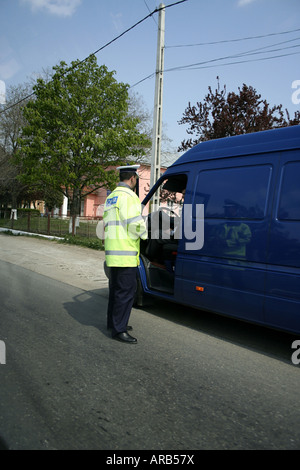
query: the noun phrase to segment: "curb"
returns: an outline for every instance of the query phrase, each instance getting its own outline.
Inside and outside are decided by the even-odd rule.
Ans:
[[[14,235],[20,235],[35,236],[49,239],[54,240],[63,240],[63,238],[61,237],[51,236],[35,233],[28,232],[16,230],[5,228],[0,228],[0,232],[10,232]]]

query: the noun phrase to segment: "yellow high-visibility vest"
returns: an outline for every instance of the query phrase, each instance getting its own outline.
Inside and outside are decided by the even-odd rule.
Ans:
[[[105,202],[103,218],[105,231],[105,259],[108,267],[134,267],[139,265],[140,239],[147,239],[147,229],[146,224],[141,214],[141,204],[138,197],[129,187],[123,186],[118,186],[107,198]]]

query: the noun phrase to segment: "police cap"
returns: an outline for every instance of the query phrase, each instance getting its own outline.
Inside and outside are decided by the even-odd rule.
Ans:
[[[127,173],[129,172],[134,174],[138,177],[137,171],[140,166],[141,165],[125,165],[127,166],[122,166],[115,168],[121,173]]]

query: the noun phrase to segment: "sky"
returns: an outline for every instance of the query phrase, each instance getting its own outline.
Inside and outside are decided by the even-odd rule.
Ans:
[[[280,104],[290,112],[291,116],[300,108],[300,0],[187,0],[165,9],[165,50],[163,104],[163,118],[164,132],[171,140],[168,144],[168,151],[176,151],[181,142],[188,137],[185,126],[178,124],[189,102],[193,105],[204,99],[209,87],[216,88],[218,75],[221,87],[226,84],[227,92],[236,91],[245,84],[254,87],[271,106]],[[77,59],[82,60],[143,19],[163,2],[155,0],[0,0],[0,105],[4,107],[4,91],[10,86],[20,85],[63,60],[68,64]],[[148,112],[153,113],[154,103],[158,18],[158,12],[150,17],[98,53],[96,57],[99,65],[105,64],[109,70],[114,70],[116,80],[130,84],[131,90],[140,95]],[[179,0],[164,0],[164,6],[171,5]]]

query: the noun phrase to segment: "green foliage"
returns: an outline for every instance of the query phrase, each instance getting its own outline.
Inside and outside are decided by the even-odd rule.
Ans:
[[[76,61],[69,67],[63,62],[54,67],[54,75],[48,83],[39,78],[34,88],[36,99],[27,104],[23,111],[27,124],[23,129],[17,160],[22,169],[22,180],[29,184],[39,185],[61,191],[69,198],[72,215],[78,215],[80,198],[102,187],[112,188],[116,181],[116,172],[111,170],[111,166],[124,163],[130,158],[141,156],[150,143],[146,135],[138,132],[138,120],[128,114],[128,85],[115,81],[114,72],[109,72],[104,65],[98,66],[94,55],[84,62]]]
[[[97,238],[90,238],[67,235],[66,235],[63,240],[60,240],[59,243],[65,243],[73,245],[83,246],[89,248],[97,250],[104,250],[104,248],[103,244],[101,240]]]
[[[56,207],[61,207],[63,203],[63,195],[61,191],[56,189],[47,188],[44,192],[44,198],[45,204],[49,211],[51,211]]]
[[[17,216],[20,217],[24,217],[28,216],[29,213],[30,215],[30,217],[40,217],[41,215],[39,210],[38,209],[20,208],[17,211]]]

